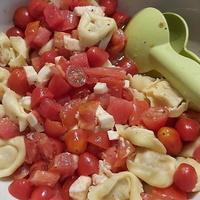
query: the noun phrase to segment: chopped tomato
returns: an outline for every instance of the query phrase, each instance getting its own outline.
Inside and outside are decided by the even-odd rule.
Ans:
[[[124,99],[122,99],[115,97],[111,97],[110,100],[110,102],[107,109],[107,112],[113,116],[116,124],[118,123],[121,124],[126,124],[132,112],[133,108],[133,107],[132,103]]]
[[[117,0],[99,0],[99,5],[106,8],[105,10],[105,14],[109,16],[113,15],[115,12],[117,8],[118,4]]]
[[[31,196],[31,200],[48,200],[54,196],[55,194],[54,190],[48,186],[39,186],[41,187],[36,187],[32,193]]]
[[[29,3],[29,4],[28,8],[30,13],[34,18],[39,19],[42,15],[43,17],[43,11],[46,6],[47,6],[47,2],[46,2],[42,0],[31,0]]]
[[[48,119],[47,118],[44,124],[44,126],[45,134],[46,134],[50,137],[58,137],[62,135],[66,132],[67,128],[63,126],[61,122],[57,121],[53,121]]]
[[[78,169],[77,170],[79,175],[84,175],[86,176],[91,175],[95,173],[98,173],[99,169],[99,161],[93,154],[86,152],[82,153],[79,157],[78,165]]]
[[[125,58],[121,60],[118,65],[126,70],[127,74],[129,74],[133,75],[138,74],[139,70],[138,67],[134,61],[130,59],[126,58]]]
[[[79,113],[78,120],[79,127],[83,129],[90,130],[94,130],[94,129],[97,124],[96,117],[96,111],[99,105],[99,102],[97,101],[92,101],[84,103],[83,104],[79,106],[78,113]]]
[[[28,92],[30,91],[30,87],[27,79],[26,73],[23,68],[18,68],[16,69],[15,69],[11,72],[7,82],[9,88],[17,93],[17,94],[25,96],[27,93]]]
[[[129,101],[133,101],[133,94],[129,88],[122,88],[122,98]]]
[[[71,65],[67,68],[66,73],[66,79],[69,84],[73,87],[81,87],[86,84],[87,80],[87,77],[82,66],[78,65]]]
[[[163,107],[150,107],[142,113],[141,117],[142,121],[147,128],[154,131],[157,131],[166,124],[167,120],[169,116],[169,112],[167,108]]]
[[[130,15],[127,14],[123,12],[118,11],[116,12],[112,15],[112,18],[116,21],[118,28],[123,29],[124,29],[130,20],[131,19]]]
[[[8,189],[11,195],[16,198],[22,200],[26,200],[30,199],[33,188],[33,187],[30,182],[29,180],[25,179],[16,179],[18,180],[14,180],[9,186]]]
[[[122,88],[123,87],[125,83],[124,84],[124,80],[121,80],[115,77],[102,77],[104,78],[100,78],[100,82],[105,83],[106,83],[106,84],[108,87],[117,86]]]
[[[46,98],[42,100],[40,104],[37,108],[37,111],[44,117],[53,121],[59,121],[60,119],[59,114],[61,110],[61,105],[57,103],[54,99],[48,98]]]
[[[73,54],[70,58],[70,63],[73,65],[78,65],[84,67],[89,67],[88,58],[86,52],[81,52],[83,53],[78,53],[74,55]]]
[[[157,137],[161,143],[165,146],[166,149],[168,154],[172,155],[176,155],[181,151],[183,144],[180,138],[179,134],[176,130],[176,129],[169,127],[165,127],[160,128],[157,133]]]
[[[82,129],[74,129],[76,130],[71,130],[66,133],[65,138],[65,143],[68,151],[71,153],[79,155],[84,152],[85,152],[85,151],[87,147],[88,142],[87,141],[88,136],[87,132]]]
[[[17,8],[14,13],[13,17],[13,21],[15,26],[20,28],[25,29],[28,23],[32,22],[34,19],[30,14],[28,8],[29,7],[23,6],[18,8]]]
[[[52,160],[51,161],[49,165],[49,171],[55,172],[61,174],[65,174],[63,175],[68,176],[73,175],[78,166],[78,156],[70,153],[69,152],[65,152],[58,155]]]
[[[48,161],[40,160],[35,162],[30,166],[29,173],[30,175],[34,172],[38,170],[42,171],[46,171],[48,168],[49,162]]]
[[[96,132],[98,133],[93,133],[89,136],[87,140],[94,145],[95,145],[100,148],[103,149],[107,149],[111,146],[111,142],[108,137],[108,134],[105,132]]]
[[[68,129],[71,128],[77,124],[76,114],[80,105],[82,104],[82,101],[79,99],[75,99],[71,100],[64,105],[61,110],[60,114],[61,120],[64,126],[68,128]]]
[[[199,135],[200,128],[200,124],[194,119],[187,117],[182,117],[176,122],[175,127],[175,129],[179,132],[180,136],[183,141],[195,141]]]
[[[98,47],[94,46],[95,47],[90,47],[87,51],[87,55],[90,67],[100,67],[104,64],[105,64],[109,57],[109,54],[105,51]]]
[[[174,184],[181,190],[185,192],[191,192],[192,190],[195,186],[198,181],[198,178],[197,173],[194,167],[193,166],[186,163],[181,163],[178,167],[175,173],[174,174],[173,181],[174,179]]]
[[[53,99],[54,95],[49,89],[44,87],[40,88],[41,87],[37,87],[32,91],[31,96],[31,108],[34,109],[39,106],[42,101],[46,98]]]
[[[53,93],[54,97],[57,98],[62,96],[69,92],[71,90],[71,86],[61,77],[56,75],[53,75],[53,76],[49,82],[48,86],[49,90]]]
[[[72,11],[68,10],[61,10],[53,4],[48,4],[44,9],[44,13],[43,11],[46,20],[48,24],[53,30],[58,31],[65,31],[75,29],[78,24],[79,19]]]
[[[19,127],[14,123],[7,117],[2,117],[4,118],[0,118],[0,138],[8,140],[7,139],[15,138],[14,137],[18,135],[19,135]]]
[[[44,64],[47,63],[55,63],[55,59],[58,55],[57,52],[50,50],[48,51],[46,51],[41,55],[40,60],[42,66],[46,65]]]

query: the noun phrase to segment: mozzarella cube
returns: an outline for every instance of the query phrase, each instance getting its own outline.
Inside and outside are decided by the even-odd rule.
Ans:
[[[107,92],[108,92],[108,88],[106,83],[97,82],[93,89],[95,94],[103,94]]]
[[[110,130],[108,131],[107,132],[109,140],[118,140],[119,139],[119,135],[117,131]]]
[[[99,105],[96,112],[96,115],[98,122],[100,125],[102,129],[106,129],[108,130],[113,128],[115,124],[115,122],[113,116],[111,115],[107,112]]]
[[[31,96],[25,96],[23,97],[19,100],[19,101],[24,109],[29,110],[31,110]]]
[[[80,176],[75,182],[73,182],[69,189],[69,193],[70,197],[71,197],[75,200],[85,200],[87,196],[87,194],[89,190],[89,188],[91,184],[91,178],[88,176],[82,176],[84,175]]]
[[[71,38],[70,35],[64,35],[64,45],[65,49],[67,49],[71,51],[83,51],[85,48],[82,47],[79,40],[75,39],[76,38]]]
[[[26,74],[29,85],[34,85],[36,82],[38,78],[38,77],[37,73],[33,67],[34,66],[25,66],[23,67]]]
[[[125,80],[124,83],[124,88],[129,88],[130,86],[130,81],[129,80]]]

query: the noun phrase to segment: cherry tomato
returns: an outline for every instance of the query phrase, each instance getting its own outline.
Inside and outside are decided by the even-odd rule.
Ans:
[[[133,62],[133,60],[126,58],[122,59],[119,63],[119,66],[125,69],[127,73],[128,75],[128,73],[132,75],[138,74],[139,72],[138,66],[134,63],[136,62]]]
[[[108,134],[105,132],[99,132],[97,133],[92,133],[88,138],[88,142],[89,142],[103,149],[106,149],[110,147],[111,146],[111,142],[108,137]]]
[[[23,38],[25,37],[24,31],[19,28],[12,26],[14,27],[10,27],[6,32],[6,34],[8,37],[15,36],[19,36]]]
[[[146,127],[147,128],[153,131],[157,131],[162,127],[164,126],[167,121],[167,120],[169,116],[169,112],[167,108],[163,107],[150,107],[141,114],[141,119],[144,124]]]
[[[177,155],[180,151],[181,150],[183,145],[178,132],[177,133],[176,129],[169,127],[163,127],[159,129],[157,133],[157,137],[160,141],[165,147],[167,149],[167,153],[171,155]]]
[[[33,189],[31,184],[29,180],[25,179],[18,179],[14,180],[9,186],[8,189],[10,194],[16,198],[22,200],[26,200],[30,199],[31,194]]]
[[[88,143],[87,141],[88,135],[84,130],[80,129],[74,129],[76,130],[71,130],[66,133],[65,139],[65,143],[69,152],[72,153],[80,155],[81,153],[85,152],[85,151],[87,147],[87,143]]]
[[[182,117],[176,122],[175,127],[178,132],[179,132],[180,136],[183,141],[195,141],[199,135],[200,127],[199,123],[194,119],[186,117]]]
[[[123,29],[124,29],[130,20],[131,18],[129,15],[123,12],[115,12],[112,16],[112,18],[116,21],[118,28]]]
[[[30,14],[28,10],[28,7],[24,6],[23,7],[19,7],[14,13],[13,18],[14,25],[20,28],[25,29],[28,23],[32,22],[34,19]]]
[[[14,91],[20,95],[26,95],[27,93],[30,89],[30,87],[27,79],[26,72],[22,69],[24,68],[19,68],[14,70],[13,70],[10,75],[8,79],[8,83],[7,83],[9,88]]]
[[[58,55],[55,51],[49,50],[51,51],[45,51],[41,56],[41,57],[40,61],[42,66],[44,66],[46,62],[47,63],[55,63],[55,59]]]
[[[196,161],[200,163],[200,146],[199,146],[194,150],[193,155],[193,157]]]
[[[87,77],[82,67],[78,65],[71,65],[67,68],[66,73],[66,79],[71,86],[76,87],[80,87],[84,85],[87,81]]]
[[[82,153],[79,157],[78,166],[78,174],[80,175],[84,175],[86,176],[91,175],[95,173],[98,173],[99,169],[99,161],[93,154],[86,152]]]
[[[175,185],[180,189],[183,191],[188,192],[190,192],[195,186],[198,180],[197,174],[195,168],[192,166],[186,163],[183,163],[179,165],[175,173],[174,172],[174,177],[173,177]]]
[[[31,199],[32,200],[48,200],[52,197],[54,196],[54,192],[53,189],[49,188],[51,187],[45,186],[40,186],[42,187],[38,187],[32,192]]]
[[[116,10],[118,5],[117,0],[99,0],[99,5],[105,7],[106,8],[105,13],[105,14],[109,16],[115,13]]]
[[[97,47],[93,46],[95,47],[90,47],[87,51],[88,60],[90,65],[90,67],[100,67],[108,60],[109,56],[109,54],[105,51],[102,49],[98,47]]]

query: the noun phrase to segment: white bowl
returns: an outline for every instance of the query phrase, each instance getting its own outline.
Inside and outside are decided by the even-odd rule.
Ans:
[[[186,0],[157,0],[119,0],[119,6],[120,10],[126,12],[132,16],[138,11],[146,7],[153,7],[157,8],[163,12],[171,11],[179,14],[185,19],[188,24],[189,28],[189,41],[188,48],[200,56],[200,22],[199,24],[200,14],[199,10],[200,6],[200,0],[194,0],[190,1]],[[27,0],[0,0],[0,32],[5,30],[12,25],[12,16],[15,8],[23,5],[27,5],[29,1]],[[15,199],[8,194],[7,187],[10,181],[4,180],[0,180],[0,195],[1,199],[9,200],[13,200]],[[190,199],[195,200],[200,199],[200,194],[191,195]]]

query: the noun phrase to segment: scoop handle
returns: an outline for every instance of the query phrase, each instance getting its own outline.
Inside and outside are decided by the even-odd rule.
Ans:
[[[175,52],[170,45],[166,44],[156,46],[150,49],[150,56],[153,61],[154,69],[163,75],[171,84],[174,88],[178,90],[183,97],[191,103],[191,107],[195,109],[200,111],[200,66],[198,63],[191,59],[185,57]]]
[[[179,53],[182,55],[191,59],[192,59],[200,64],[200,58],[195,54],[189,50],[185,48]]]

